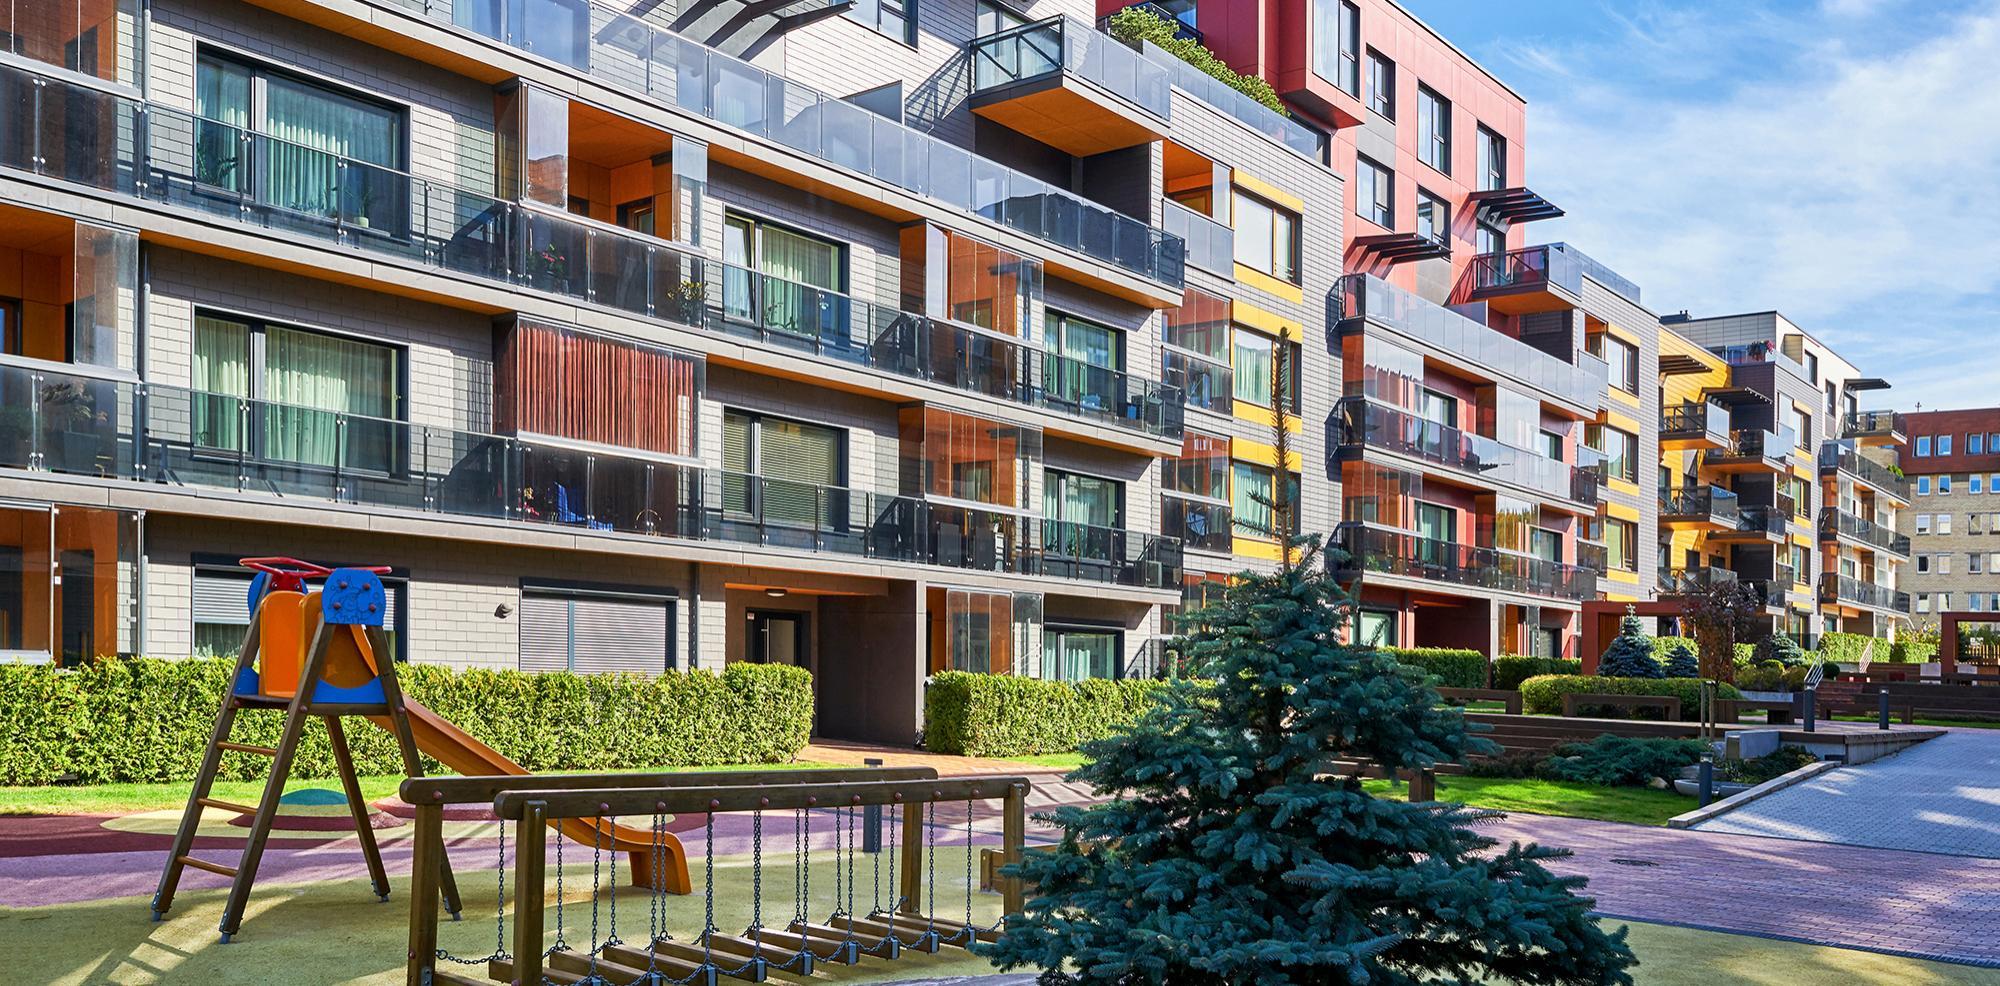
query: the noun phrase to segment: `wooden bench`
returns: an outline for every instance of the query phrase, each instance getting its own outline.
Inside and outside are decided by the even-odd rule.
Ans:
[[[1637,709],[1660,709],[1667,720],[1678,720],[1681,712],[1680,698],[1671,696],[1627,695],[1587,693],[1571,693],[1563,695],[1563,716],[1573,718],[1578,717],[1577,708],[1588,705],[1615,706]]]
[[[1740,713],[1745,710],[1760,709],[1766,711],[1768,724],[1792,724],[1797,716],[1797,702],[1793,700],[1761,699],[1718,699],[1714,702],[1717,722],[1736,723],[1741,722]]]
[[[1504,704],[1506,714],[1521,714],[1523,710],[1521,693],[1516,690],[1473,688],[1438,687],[1434,690],[1449,704],[1463,706],[1476,701],[1496,701]]]

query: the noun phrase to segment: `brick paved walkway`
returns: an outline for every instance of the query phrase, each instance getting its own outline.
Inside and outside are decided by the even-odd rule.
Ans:
[[[1042,766],[1004,759],[932,754],[918,749],[889,747],[835,740],[815,740],[807,745],[798,756],[799,760],[859,766],[867,759],[879,759],[888,767],[926,766],[936,768],[941,776],[959,776],[973,774],[1042,775],[1067,773],[1067,769]]]
[[[1697,826],[1701,832],[1772,836],[1781,838],[2000,859],[2000,730],[1960,729],[1879,761],[1830,771]]]

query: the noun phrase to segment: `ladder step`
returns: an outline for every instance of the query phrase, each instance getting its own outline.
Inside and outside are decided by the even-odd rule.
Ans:
[[[184,865],[219,875],[234,878],[239,870],[235,867],[209,861],[190,855],[179,855],[176,860]]]
[[[275,758],[278,752],[275,748],[251,744],[239,743],[231,741],[222,741],[217,744],[222,750],[253,754]]]
[[[203,797],[196,800],[201,805],[207,807],[244,814],[254,815],[258,809],[254,806],[246,805],[209,797]]]

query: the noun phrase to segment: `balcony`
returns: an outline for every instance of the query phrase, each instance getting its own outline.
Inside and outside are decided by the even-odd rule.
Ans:
[[[1791,429],[1785,428],[1778,432],[1755,429],[1739,429],[1733,432],[1728,445],[1704,454],[1703,468],[1722,473],[1788,473],[1790,469],[1789,457],[1797,447]]]
[[[290,502],[325,503],[571,529],[579,532],[760,545],[792,551],[1155,588],[1180,585],[1180,542],[1175,538],[1079,525],[1047,525],[1031,516],[877,492],[795,483],[706,469],[688,462],[528,438],[471,432],[150,384],[0,365],[0,467],[274,496]]]
[[[1660,495],[1659,518],[1661,526],[1675,530],[1709,531],[1736,530],[1741,522],[1741,512],[1737,494],[1725,489],[1707,485],[1684,488]]]
[[[1837,474],[1872,489],[1883,496],[1907,506],[1911,501],[1911,482],[1898,470],[1862,456],[1853,448],[1830,443],[1822,446],[1817,457],[1821,476]]]
[[[1782,544],[1788,540],[1793,509],[1790,497],[1777,494],[1778,505],[1739,505],[1736,527],[1711,530],[1708,535],[1710,541],[1737,543],[1744,542]]]
[[[1885,611],[1897,615],[1908,616],[1911,611],[1911,599],[1908,593],[1846,576],[1831,573],[1822,575],[1819,585],[1819,597],[1822,604],[1848,606]]]
[[[1083,21],[1065,16],[1055,16],[973,39],[967,46],[971,65],[971,111],[1038,142],[1076,156],[1088,156],[1148,143],[1164,136],[1171,106],[1170,83],[1164,69]]]
[[[1822,541],[1831,541],[1837,538],[1845,539],[1866,549],[1880,551],[1907,560],[1911,554],[1911,538],[1864,518],[1858,517],[1835,508],[1822,509],[1819,520],[1819,532]]]
[[[1335,543],[1347,556],[1336,564],[1342,576],[1366,578],[1367,573],[1377,573],[1471,588],[1576,601],[1596,598],[1597,573],[1583,568],[1499,550],[1425,538],[1411,533],[1343,524]]]
[[[1741,585],[1752,591],[1766,609],[1783,609],[1787,603],[1787,593],[1791,585],[1788,566],[1777,566],[1782,570],[1779,578],[1746,578],[1733,570],[1704,566],[1694,568],[1666,569],[1659,573],[1659,595],[1664,596],[1685,596],[1703,593],[1718,585]]]
[[[1843,421],[1842,438],[1853,440],[1864,446],[1890,446],[1903,444],[1907,438],[1903,415],[1899,412],[1889,411],[1863,411],[1845,416]]]
[[[1170,234],[1181,238],[1186,244],[1186,263],[1220,276],[1233,278],[1234,252],[1233,229],[1209,217],[1171,200],[1162,198],[1161,229]]]
[[[1485,301],[1492,310],[1512,315],[1576,308],[1581,304],[1583,278],[1587,277],[1636,305],[1640,303],[1639,287],[1566,243],[1552,243],[1474,257],[1467,269],[1468,300]]]
[[[542,292],[895,375],[963,389],[1153,436],[1178,438],[1182,411],[1179,389],[1109,369],[1083,365],[1001,337],[717,262],[673,242],[348,159],[159,106],[144,107],[131,100],[50,80],[40,100],[23,90],[34,76],[0,64],[0,105],[25,105],[40,117],[33,132],[46,142],[0,142],[0,164],[156,201],[401,262]],[[306,194],[245,177],[259,173],[258,162],[280,158],[297,173],[324,174],[328,182]]]
[[[1598,575],[1606,574],[1609,570],[1608,548],[1602,543],[1578,539],[1576,543],[1576,558],[1578,567]]]
[[[1324,133],[1299,123],[1198,69],[1183,59],[1148,41],[1141,44],[1141,55],[1165,71],[1173,87],[1232,118],[1239,124],[1298,155],[1315,163],[1326,164],[1328,139]]]
[[[1594,414],[1604,400],[1608,373],[1604,362],[1578,350],[1575,363],[1567,362],[1447,308],[1435,304],[1370,274],[1344,274],[1341,287],[1342,310],[1337,328],[1343,333],[1360,332],[1364,323],[1372,323],[1405,336],[1463,364],[1473,372],[1506,379],[1584,416]]]
[[[1188,549],[1228,554],[1233,550],[1232,507],[1227,503],[1193,499],[1165,493],[1161,498],[1161,515],[1160,526],[1162,535],[1178,539]]]
[[[1729,409],[1710,401],[1688,402],[1665,408],[1662,413],[1660,444],[1663,451],[1673,452],[1696,451],[1713,451],[1727,448],[1731,442]]]
[[[1575,468],[1560,461],[1420,417],[1412,413],[1358,398],[1344,398],[1338,406],[1342,431],[1340,441],[1351,448],[1357,446],[1376,449],[1441,464],[1482,484],[1504,483],[1558,499],[1573,499],[1585,491],[1594,495],[1586,503],[1595,504],[1595,475],[1579,486]]]

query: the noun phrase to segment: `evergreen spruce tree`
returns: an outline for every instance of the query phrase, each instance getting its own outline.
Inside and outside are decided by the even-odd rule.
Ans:
[[[1328,756],[1358,757],[1402,773],[1460,759],[1487,743],[1469,736],[1461,712],[1441,705],[1423,673],[1376,649],[1342,642],[1353,600],[1334,582],[1311,539],[1289,538],[1276,572],[1241,575],[1177,643],[1204,677],[1170,684],[1132,725],[1083,747],[1089,762],[1072,775],[1112,800],[1055,812],[1065,835],[1053,851],[1031,853],[1008,873],[1023,876],[1031,889],[1023,913],[1009,916],[1006,935],[979,949],[1003,969],[1040,968],[1045,982],[1132,986],[1262,986],[1502,981],[1536,984],[1629,984],[1634,959],[1622,930],[1608,934],[1591,915],[1581,878],[1555,876],[1543,864],[1567,853],[1530,844],[1503,847],[1471,826],[1498,813],[1373,797],[1353,778],[1328,776]],[[1279,482],[1274,511],[1281,529],[1290,522],[1285,483]]]
[[[1628,608],[1627,615],[1621,619],[1620,631],[1600,658],[1596,673],[1601,676],[1656,679],[1667,677],[1666,671],[1655,657],[1652,639],[1644,632],[1641,620]]]
[[[1692,644],[1684,640],[1677,640],[1668,645],[1665,676],[1671,678],[1696,678],[1700,677],[1698,656]]]
[[[1790,667],[1805,663],[1806,658],[1805,651],[1786,633],[1773,633],[1763,638],[1756,646],[1753,653],[1753,662],[1760,664],[1767,661],[1775,661],[1786,667]]]

